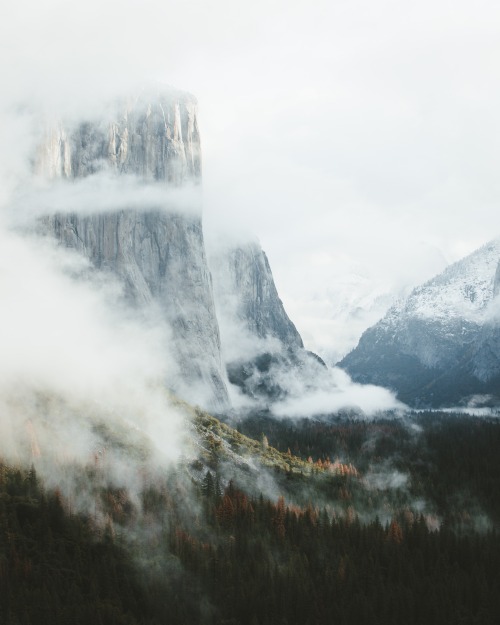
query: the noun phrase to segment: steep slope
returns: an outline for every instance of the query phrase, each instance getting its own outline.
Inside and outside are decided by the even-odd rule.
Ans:
[[[267,256],[258,243],[252,242],[234,246],[222,247],[210,254],[209,260],[214,282],[214,291],[218,313],[223,328],[228,328],[233,324],[237,324],[252,336],[262,340],[273,338],[290,347],[304,347],[299,333],[287,314],[277,291]]]
[[[500,319],[498,303],[500,240],[494,240],[450,267],[433,279],[415,289],[408,298],[393,306],[382,320],[363,334],[357,347],[339,363],[356,381],[381,385],[395,390],[401,400],[414,405],[444,405],[478,400],[477,395],[493,395],[489,398],[483,397],[481,401],[495,401],[500,395]]]
[[[220,338],[204,244],[199,193],[191,187],[199,181],[201,174],[200,146],[196,102],[191,95],[167,92],[161,95],[144,96],[116,105],[108,115],[99,119],[58,126],[49,130],[36,155],[35,173],[53,182],[64,195],[65,185],[77,184],[97,206],[87,206],[75,212],[71,210],[48,215],[41,220],[44,231],[56,237],[61,244],[85,255],[96,269],[110,272],[122,282],[129,303],[144,310],[154,307],[172,329],[172,348],[181,374],[174,386],[177,392],[203,405],[220,408],[227,404],[228,399],[220,353]],[[112,209],[100,210],[102,196],[112,193]],[[135,205],[129,197],[138,191],[144,199]],[[175,198],[168,196],[175,190]]]
[[[319,357],[305,350],[299,333],[287,314],[277,291],[270,266],[266,255],[257,242],[224,245],[219,245],[209,259],[213,277],[216,307],[221,329],[224,361],[226,365],[229,381],[241,389],[245,395],[267,402],[282,399],[288,394],[292,379],[301,378],[305,388],[326,373],[326,367]]]

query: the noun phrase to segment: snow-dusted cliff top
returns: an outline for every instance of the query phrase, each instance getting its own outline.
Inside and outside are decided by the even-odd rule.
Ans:
[[[402,300],[390,309],[385,321],[391,323],[403,315],[416,317],[424,319],[439,319],[443,321],[459,318],[473,322],[482,322],[487,314],[489,304],[498,290],[498,277],[500,273],[500,239],[496,239],[483,246],[465,258],[451,265],[443,272],[426,283],[416,288],[406,300]]]

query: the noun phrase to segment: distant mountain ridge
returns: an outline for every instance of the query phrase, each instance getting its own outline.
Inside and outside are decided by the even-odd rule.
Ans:
[[[394,305],[382,320],[367,330],[362,336],[357,347],[339,363],[356,381],[381,385],[396,391],[399,399],[415,406],[437,406],[480,401],[496,401],[500,396],[500,308],[498,301],[500,278],[500,238],[490,242],[463,259],[451,265],[439,275],[413,290],[409,297]]]

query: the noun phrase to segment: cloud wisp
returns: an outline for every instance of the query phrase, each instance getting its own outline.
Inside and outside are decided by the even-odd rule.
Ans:
[[[165,185],[155,185],[147,184],[137,176],[129,175],[116,176],[114,172],[107,170],[82,179],[53,181],[49,186],[44,180],[38,183],[26,185],[15,195],[9,210],[12,224],[26,227],[38,217],[60,213],[76,213],[81,216],[110,213],[126,210],[136,210],[140,211],[155,210],[186,215],[201,215],[201,189],[193,185],[180,188],[170,188]]]
[[[282,381],[287,385],[288,393],[287,397],[272,407],[274,415],[281,417],[312,417],[332,415],[341,411],[349,411],[362,417],[370,418],[384,412],[395,411],[404,411],[407,407],[397,400],[392,392],[384,388],[372,385],[362,385],[353,382],[345,372],[337,368],[328,368],[318,380],[318,375],[307,375],[307,371],[301,373],[300,377],[286,373],[286,380]]]
[[[166,377],[175,374],[175,364],[166,357],[169,339],[168,328],[150,324],[115,305],[121,294],[121,285],[101,276],[93,278],[86,260],[77,254],[57,247],[50,241],[20,235],[3,227],[0,231],[0,293],[2,308],[0,373],[1,419],[0,454],[9,461],[28,463],[41,454],[55,461],[88,462],[99,439],[95,434],[95,425],[101,423],[128,429],[149,440],[161,463],[169,463],[177,458],[182,447],[183,419],[170,404],[164,386]]]

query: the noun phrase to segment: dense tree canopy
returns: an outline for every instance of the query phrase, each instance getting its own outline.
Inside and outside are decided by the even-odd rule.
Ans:
[[[371,624],[492,624],[500,621],[499,461],[500,425],[494,421],[422,415],[418,417],[419,435],[407,424],[383,419],[375,422],[345,421],[302,424],[282,423],[264,430],[271,446],[280,435],[282,447],[334,466],[314,473],[309,477],[277,471],[274,478],[282,494],[274,497],[252,491],[228,477],[227,469],[214,458],[202,470],[202,479],[191,479],[188,465],[153,481],[142,492],[140,505],[131,501],[126,492],[105,487],[100,494],[106,520],[73,513],[58,491],[46,491],[33,467],[25,469],[0,465],[0,622],[9,625],[81,623],[146,625],[200,623],[214,625]],[[391,460],[390,467],[409,477],[402,486],[367,482],[370,470]],[[416,505],[425,499],[433,508],[434,516]],[[258,427],[261,441],[264,424],[261,419],[244,427]],[[339,466],[354,467],[356,472],[339,470]],[[481,517],[481,523],[470,518],[475,514]],[[365,514],[371,498],[371,515]],[[376,515],[385,510],[385,518]]]

